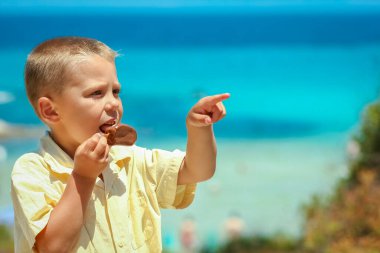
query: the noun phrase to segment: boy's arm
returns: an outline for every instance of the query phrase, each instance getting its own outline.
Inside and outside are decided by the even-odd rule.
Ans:
[[[42,231],[37,236],[35,246],[38,250],[38,252],[70,252],[74,246],[78,238],[78,236],[82,227],[87,204],[91,196],[95,181],[73,173],[69,180],[65,190],[59,202],[52,212],[49,219],[48,223]]]
[[[216,163],[216,144],[212,124],[222,119],[226,115],[226,111],[222,101],[230,97],[229,93],[226,93],[203,98],[196,103],[187,116],[186,123],[188,135],[186,155],[179,172],[178,177],[177,184],[181,185],[186,184],[195,183],[206,180],[212,177],[215,171]]]
[[[68,181],[67,185],[63,194],[57,205],[51,213],[48,223],[45,227],[36,237],[35,246],[39,252],[70,252],[76,244],[83,226],[86,209],[94,186],[97,178],[108,164],[108,154],[109,148],[105,137],[96,134],[79,146],[75,154],[74,161],[74,170]]]

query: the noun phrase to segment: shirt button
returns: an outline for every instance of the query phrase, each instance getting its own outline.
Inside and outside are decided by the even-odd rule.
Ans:
[[[119,242],[118,245],[121,249],[124,245],[124,243],[123,242]]]

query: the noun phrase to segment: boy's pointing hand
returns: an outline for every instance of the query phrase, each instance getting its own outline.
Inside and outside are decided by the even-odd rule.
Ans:
[[[226,93],[220,94],[205,97],[199,100],[192,108],[188,114],[186,122],[188,126],[202,127],[209,126],[225,117],[226,113],[226,110],[222,102],[230,97],[230,93]]]

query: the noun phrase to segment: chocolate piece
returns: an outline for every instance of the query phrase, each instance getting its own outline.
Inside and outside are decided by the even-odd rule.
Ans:
[[[137,138],[137,133],[134,128],[131,127],[125,124],[120,124],[114,127],[111,127],[106,130],[107,140],[108,145],[125,145],[130,146],[134,144]]]

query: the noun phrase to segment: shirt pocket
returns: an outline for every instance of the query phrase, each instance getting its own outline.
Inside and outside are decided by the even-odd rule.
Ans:
[[[137,191],[131,192],[129,200],[130,202],[130,217],[132,237],[132,246],[134,249],[138,249],[148,242],[149,242],[152,237],[154,233],[154,227],[152,219],[152,215],[149,209],[147,198],[143,191],[139,190],[135,190]]]

